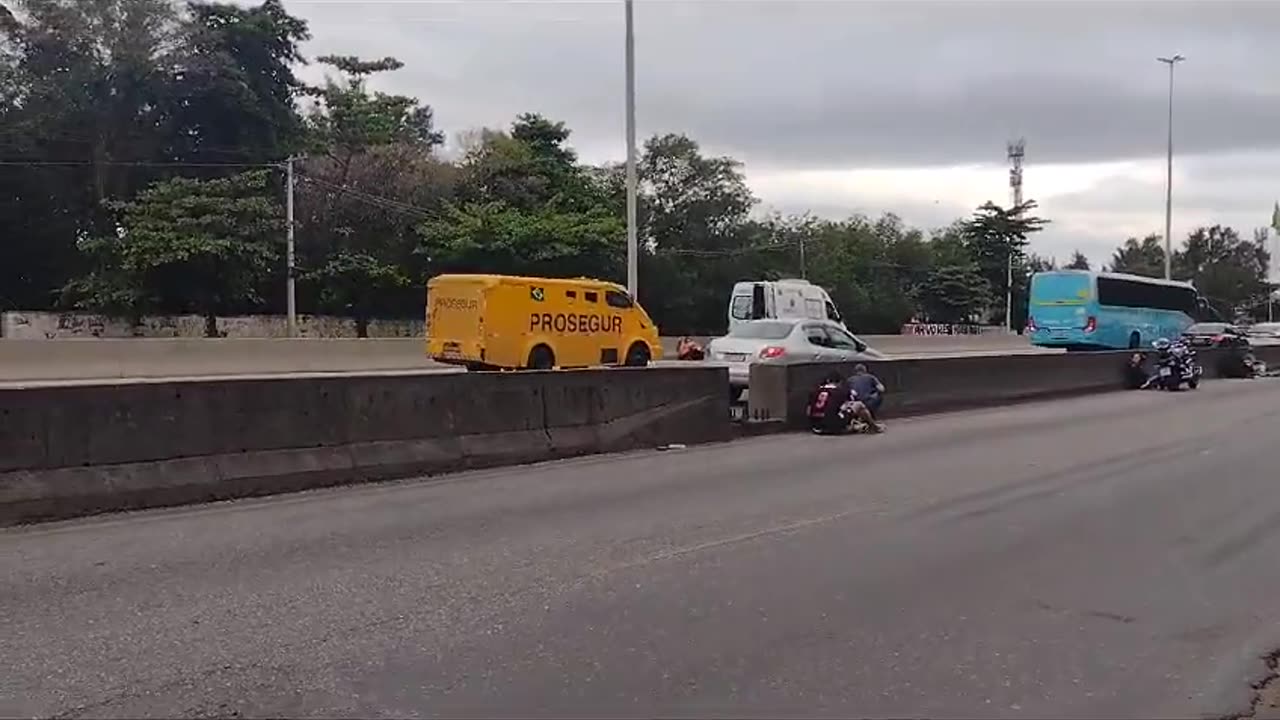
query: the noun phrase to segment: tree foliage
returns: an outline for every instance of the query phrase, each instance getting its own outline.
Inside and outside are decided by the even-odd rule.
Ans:
[[[243,174],[208,180],[177,178],[158,182],[143,191],[135,201],[112,203],[123,219],[120,228],[112,234],[81,241],[80,248],[94,259],[94,271],[84,278],[71,284],[69,291],[82,306],[142,313],[164,308],[206,316],[208,335],[217,334],[214,319],[218,313],[243,311],[260,302],[260,284],[280,256],[282,231],[281,208],[269,195],[270,172],[254,171]]]
[[[418,252],[436,272],[485,272],[538,275],[602,275],[616,278],[626,226],[607,204],[605,188],[580,166],[568,143],[569,131],[562,125],[535,114],[520,115],[508,133],[487,132],[461,162],[455,199],[444,203],[443,211],[420,225]]]
[[[1033,199],[1019,205],[1006,208],[989,201],[978,208],[972,217],[961,223],[960,230],[966,245],[982,276],[1000,298],[1012,293],[1014,315],[1012,327],[1020,327],[1025,314],[1029,273],[1025,271],[1025,249],[1029,242],[1029,236],[1041,231],[1050,221],[1030,213],[1038,206]],[[1003,304],[996,302],[990,317],[1006,327],[1011,324],[1005,314]]]
[[[1160,236],[1151,233],[1140,240],[1131,237],[1125,240],[1113,253],[1110,264],[1110,271],[1152,277],[1163,277],[1164,269],[1165,253]]]
[[[1089,259],[1078,250],[1074,250],[1071,259],[1064,267],[1064,269],[1083,270],[1091,270],[1091,265]]]
[[[1192,282],[1206,299],[1218,309],[1233,312],[1238,309],[1252,308],[1263,303],[1270,288],[1267,276],[1270,258],[1265,245],[1257,240],[1246,241],[1232,228],[1216,225],[1196,228],[1188,237],[1182,249],[1173,253],[1173,265],[1174,277]]]
[[[931,322],[960,323],[972,322],[991,302],[990,286],[975,263],[964,265],[943,265],[932,270],[921,290],[922,307]]]
[[[443,142],[443,135],[434,129],[433,110],[415,98],[372,91],[367,82],[373,74],[398,70],[403,64],[395,58],[364,60],[351,56],[328,56],[317,59],[339,73],[327,77],[323,85],[305,89],[312,101],[305,118],[308,147],[315,155],[298,164],[302,187],[297,216],[298,234],[306,240],[300,246],[302,293],[307,302],[321,311],[355,317],[359,335],[364,336],[370,317],[405,314],[401,309],[422,298],[420,288],[426,268],[414,252],[418,241],[413,229],[427,211],[440,208],[440,195],[450,188],[450,169],[434,157],[433,150]]]

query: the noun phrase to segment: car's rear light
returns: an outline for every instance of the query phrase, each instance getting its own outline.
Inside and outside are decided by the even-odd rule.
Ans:
[[[1092,332],[1096,331],[1097,325],[1096,316],[1088,316],[1086,324],[1084,327],[1084,332]]]
[[[1215,344],[1221,343],[1227,339],[1227,336],[1223,335],[1217,335],[1212,338],[1212,342]]]
[[[772,359],[781,357],[785,355],[785,348],[778,346],[769,346],[764,348],[760,351],[759,356],[762,359]]]
[[[1028,316],[1027,321],[1026,328],[1028,332],[1035,332],[1038,328],[1035,322],[1033,317]]]

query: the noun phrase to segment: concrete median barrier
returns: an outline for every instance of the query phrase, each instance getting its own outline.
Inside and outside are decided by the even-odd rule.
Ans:
[[[889,389],[882,412],[886,417],[913,415],[1123,389],[1123,368],[1128,351],[1111,352],[896,359],[867,364],[870,370],[882,379]],[[751,368],[747,418],[757,421],[780,421],[790,428],[804,426],[808,394],[833,370],[851,374],[853,364],[809,363],[785,365],[758,365]],[[1223,377],[1233,350],[1211,350],[1198,353],[1207,380]],[[1255,356],[1273,368],[1280,364],[1280,347],[1254,347]]]
[[[530,373],[362,375],[120,383],[0,388],[0,525],[126,509],[172,505],[535,461],[674,443],[705,443],[730,438],[725,370],[711,367]]]
[[[345,372],[424,370],[458,373],[458,369],[429,361],[421,338],[217,338],[80,338],[76,339],[0,339],[0,381],[20,381],[224,376],[262,373]],[[983,335],[975,336],[866,336],[867,343],[890,355],[931,355],[951,353],[999,353],[1046,352],[1030,346],[1019,336]],[[677,338],[664,338],[665,357],[674,359]]]

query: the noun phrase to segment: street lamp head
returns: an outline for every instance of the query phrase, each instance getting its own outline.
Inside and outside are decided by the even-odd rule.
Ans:
[[[1182,61],[1186,60],[1186,57],[1180,54],[1176,54],[1171,57],[1158,57],[1157,60],[1163,63],[1171,65],[1175,64]]]

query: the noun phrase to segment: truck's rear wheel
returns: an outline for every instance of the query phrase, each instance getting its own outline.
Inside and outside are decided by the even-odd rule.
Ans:
[[[626,356],[624,364],[629,367],[644,367],[648,365],[651,359],[651,352],[646,344],[637,342],[631,346]]]
[[[527,363],[528,369],[541,370],[549,370],[555,368],[555,357],[553,351],[545,345],[538,345],[531,350]]]

